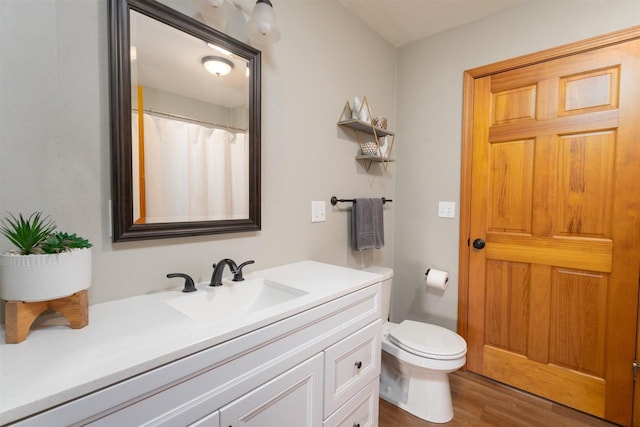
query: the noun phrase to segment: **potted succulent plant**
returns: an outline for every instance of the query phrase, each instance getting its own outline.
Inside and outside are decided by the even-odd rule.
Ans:
[[[0,232],[18,248],[0,255],[0,298],[7,301],[17,301],[30,302],[43,301],[66,297],[91,286],[91,243],[86,239],[73,234],[56,231],[55,222],[48,216],[43,216],[42,212],[35,212],[25,218],[21,213],[18,217],[11,214],[0,221]]]

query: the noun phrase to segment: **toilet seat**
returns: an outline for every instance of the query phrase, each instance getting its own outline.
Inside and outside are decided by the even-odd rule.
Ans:
[[[409,320],[405,320],[395,327],[389,329],[388,338],[391,342],[404,350],[416,355],[427,358],[441,360],[448,360],[459,359],[465,355],[467,348],[465,340],[454,332],[440,326],[413,321]]]

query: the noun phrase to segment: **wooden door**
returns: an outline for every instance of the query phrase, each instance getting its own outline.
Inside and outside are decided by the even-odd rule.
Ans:
[[[634,394],[633,413],[633,417],[632,426],[640,426],[640,382],[637,377],[638,372],[634,365]],[[636,343],[636,362],[640,353],[640,328],[638,328],[637,332]],[[640,318],[639,321],[640,324]]]
[[[460,286],[467,312],[462,330],[469,344],[467,369],[603,418],[627,425],[631,423],[640,247],[640,41],[632,40],[472,79],[472,108],[467,107],[471,123],[468,230],[462,227],[470,245],[462,249],[468,275],[467,286]]]

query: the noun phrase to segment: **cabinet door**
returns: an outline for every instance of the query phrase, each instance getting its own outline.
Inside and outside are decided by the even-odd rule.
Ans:
[[[325,376],[324,399],[324,416],[327,417],[350,399],[363,387],[380,374],[381,345],[381,321],[378,320],[325,350]]]
[[[215,411],[215,412],[199,420],[194,423],[189,425],[189,427],[220,427],[220,418],[219,411]]]
[[[323,354],[318,354],[226,406],[220,409],[220,426],[225,427],[281,427],[285,426],[308,427],[322,427]]]

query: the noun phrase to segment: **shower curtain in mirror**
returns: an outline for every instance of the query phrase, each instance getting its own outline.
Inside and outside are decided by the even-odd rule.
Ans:
[[[202,125],[165,118],[144,113],[144,158],[146,202],[146,222],[189,221],[235,219],[249,218],[248,178],[248,143],[246,133],[232,133],[222,129],[206,127]],[[140,193],[136,191],[138,172],[138,147],[134,141],[134,162],[133,166],[134,196]],[[132,119],[133,140],[137,142],[138,128],[137,113]],[[136,200],[134,204],[134,216],[139,218],[139,204]]]

